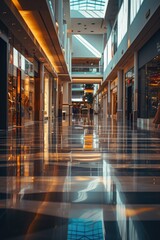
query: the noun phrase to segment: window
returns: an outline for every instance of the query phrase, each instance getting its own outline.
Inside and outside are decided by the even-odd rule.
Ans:
[[[73,10],[103,10],[105,6],[105,2],[107,1],[103,0],[70,0],[70,9]]]

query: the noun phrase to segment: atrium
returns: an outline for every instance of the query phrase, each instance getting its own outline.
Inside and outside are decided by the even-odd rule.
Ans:
[[[5,240],[134,240],[158,240],[160,221],[160,42],[160,0],[40,0],[36,1],[18,0],[1,0],[0,9],[0,110],[0,239]]]

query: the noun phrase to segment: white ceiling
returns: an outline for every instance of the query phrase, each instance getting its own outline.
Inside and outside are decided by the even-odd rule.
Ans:
[[[106,32],[106,26],[104,24],[104,19],[100,18],[72,18],[71,21],[71,29],[69,29],[69,33],[70,32],[73,34],[102,34]]]

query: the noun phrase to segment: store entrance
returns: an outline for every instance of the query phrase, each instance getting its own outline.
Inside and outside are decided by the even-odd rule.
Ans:
[[[126,101],[126,105],[125,107],[126,111],[126,118],[129,123],[131,123],[133,119],[133,115],[134,103],[134,70],[133,68],[129,70],[125,75],[126,92],[126,97],[125,95]]]

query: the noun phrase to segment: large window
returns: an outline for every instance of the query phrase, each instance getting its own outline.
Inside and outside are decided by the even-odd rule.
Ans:
[[[134,19],[142,4],[144,0],[131,0],[130,7],[130,25]]]
[[[124,0],[121,6],[118,16],[118,45],[119,45],[127,31],[128,21],[128,0]]]

